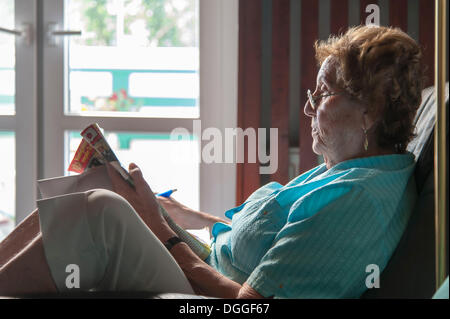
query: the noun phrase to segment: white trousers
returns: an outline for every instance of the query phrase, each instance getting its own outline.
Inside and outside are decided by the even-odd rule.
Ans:
[[[137,214],[129,203],[119,195],[110,191],[99,189],[85,192],[65,195],[38,201],[38,205],[42,235],[46,258],[50,268],[52,276],[59,291],[63,292],[79,290],[114,291],[141,291],[161,293],[183,293],[194,294],[193,290],[184,274],[172,256]]]

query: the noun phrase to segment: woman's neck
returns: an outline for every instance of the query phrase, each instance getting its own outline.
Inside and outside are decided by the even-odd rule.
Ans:
[[[376,156],[389,155],[396,154],[395,150],[391,149],[374,148],[370,149],[370,148],[366,151],[362,151],[358,153],[346,156],[335,156],[335,157],[323,155],[324,161],[326,165],[327,169],[329,169],[341,162],[358,158],[362,158]]]

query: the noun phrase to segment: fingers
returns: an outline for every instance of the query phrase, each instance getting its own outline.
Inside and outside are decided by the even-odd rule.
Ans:
[[[176,207],[184,207],[184,205],[183,205],[177,201],[171,196],[172,197],[168,197],[156,196],[156,198],[160,204],[162,204],[165,208]]]
[[[137,192],[144,192],[145,194],[149,193],[150,194],[154,194],[147,182],[145,180],[142,173],[141,169],[134,163],[130,163],[129,166],[129,173],[133,180],[135,184]]]
[[[168,198],[163,197],[159,196],[156,196],[157,199],[160,203],[165,204],[170,203],[170,199]]]
[[[108,163],[106,163],[107,171],[108,174],[112,183],[113,189],[117,192],[129,187],[130,187],[127,183],[120,175],[112,165]]]
[[[129,166],[129,173],[133,180],[135,184],[142,184],[144,181],[144,179],[141,171],[139,167],[133,163],[132,162]]]

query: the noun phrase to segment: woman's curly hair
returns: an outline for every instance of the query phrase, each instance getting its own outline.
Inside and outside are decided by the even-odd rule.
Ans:
[[[421,102],[421,95],[424,83],[424,71],[421,62],[422,53],[419,45],[409,36],[398,28],[367,26],[357,26],[349,29],[345,34],[338,36],[331,36],[327,41],[319,41],[315,43],[316,59],[320,66],[329,55],[337,60],[339,66],[336,71],[337,84],[351,96],[368,106],[368,111],[373,118],[378,120],[374,128],[378,146],[383,148],[394,149],[399,153],[405,152],[407,144],[414,136],[414,126],[413,121],[417,110]]]

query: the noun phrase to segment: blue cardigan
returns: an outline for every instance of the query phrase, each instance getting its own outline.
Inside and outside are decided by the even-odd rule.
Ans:
[[[284,186],[274,181],[255,191],[243,204],[227,211],[225,215],[232,220],[231,225],[216,223],[213,228],[212,252],[207,262],[226,276],[242,284],[246,282],[265,297],[294,298],[357,298],[369,287],[379,283],[377,276],[386,266],[405,229],[417,197],[413,173],[415,163],[413,154],[408,153],[360,158],[342,162],[329,169],[323,164],[297,177]]]

